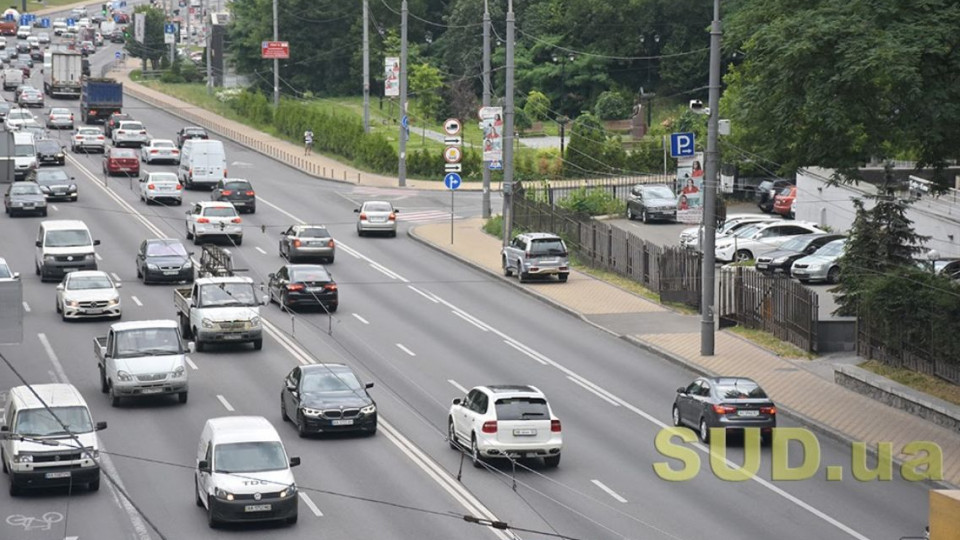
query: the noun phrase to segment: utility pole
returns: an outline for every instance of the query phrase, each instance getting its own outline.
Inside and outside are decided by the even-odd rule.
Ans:
[[[370,119],[369,100],[370,84],[369,61],[369,31],[368,33],[369,19],[368,0],[363,0],[362,6],[363,20],[363,117],[364,133],[369,133],[370,129]]]
[[[280,89],[279,82],[279,58],[274,58],[273,62],[274,80],[273,99],[275,108],[279,106]],[[279,41],[278,20],[278,0],[273,0],[272,4],[273,18],[273,41]]]
[[[703,211],[704,232],[703,237],[701,320],[701,356],[714,356],[715,330],[714,326],[715,266],[716,214],[718,182],[719,158],[718,144],[721,44],[720,0],[714,0],[714,12],[710,35],[709,89],[708,102],[709,109],[707,143],[705,159],[705,177]]]
[[[213,23],[212,13],[209,13],[210,9],[210,0],[207,0],[208,12],[205,17],[205,57],[207,84],[206,83],[208,96],[213,93],[212,62],[212,55],[211,51]]]
[[[408,128],[403,120],[407,115],[407,72],[408,68],[407,64],[408,46],[408,5],[407,0],[403,0],[401,7],[401,47],[399,93],[400,109],[401,121],[399,130],[399,148],[398,181],[400,187],[406,187],[406,143]]]
[[[506,16],[505,83],[503,165],[503,245],[507,246],[512,236],[512,220],[513,210],[512,206],[514,185],[513,181],[514,173],[514,147],[514,47],[515,17],[512,0],[508,0],[508,10]]]
[[[483,82],[482,105],[486,107],[490,106],[491,94],[491,85],[490,78],[491,66],[490,37],[491,23],[488,4],[488,0],[484,0],[483,31]],[[489,166],[489,162],[483,162],[482,167],[482,217],[488,220],[491,216],[490,178],[491,174]]]

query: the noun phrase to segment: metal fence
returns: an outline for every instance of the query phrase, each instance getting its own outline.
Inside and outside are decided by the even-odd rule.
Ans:
[[[586,265],[615,273],[638,282],[647,288],[659,294],[662,302],[678,302],[699,310],[701,285],[700,278],[701,258],[698,253],[688,252],[678,248],[663,248],[629,232],[583,214],[577,214],[542,201],[526,199],[529,192],[524,189],[515,196],[513,211],[513,226],[520,230],[548,231],[563,237],[569,249],[578,260]]]
[[[779,339],[791,343],[808,352],[815,352],[817,348],[818,308],[818,296],[816,292],[784,276],[767,276],[747,267],[721,268],[719,279],[719,313],[721,325],[735,323],[744,327],[769,332]]]
[[[928,312],[931,323],[924,332],[925,336],[917,340],[916,331],[914,327],[912,339],[907,337],[902,327],[889,328],[876,322],[866,314],[861,314],[857,320],[857,354],[862,357],[875,360],[890,366],[909,370],[940,378],[955,384],[960,384],[960,355],[951,341],[955,342],[960,325],[957,321],[945,321],[945,316]],[[934,329],[937,318],[951,328]]]
[[[676,180],[675,176],[665,175],[646,175],[640,176],[600,178],[588,179],[574,179],[546,180],[539,182],[523,182],[523,189],[527,200],[545,202],[553,206],[577,191],[583,188],[604,190],[611,193],[613,197],[625,202],[628,198],[632,187],[639,184],[665,184],[673,188]]]

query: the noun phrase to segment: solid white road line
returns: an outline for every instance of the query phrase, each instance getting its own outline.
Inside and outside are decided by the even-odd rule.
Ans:
[[[121,280],[121,278],[115,273],[111,272],[110,275],[114,280],[116,282],[120,282]]]
[[[131,296],[132,301],[138,306],[143,306],[143,303],[135,296]]]
[[[185,356],[185,361],[191,369],[196,370],[198,370],[198,367],[192,360],[189,356]]]
[[[483,323],[479,321],[471,316],[462,312],[454,310],[453,313],[481,330],[485,332],[489,331],[487,326]]]
[[[103,258],[98,254],[100,253],[95,253],[95,257],[97,261],[103,261]]]
[[[416,356],[416,354],[409,349],[403,345],[399,343],[395,345],[410,356]]]
[[[261,248],[257,246],[254,246],[255,250],[264,255],[268,254],[267,253],[266,251]]]
[[[578,379],[568,376],[567,378],[574,383],[592,393],[598,397],[609,403],[614,406],[619,407],[620,405],[615,401],[606,396],[587,385],[582,382]]]
[[[448,382],[464,394],[468,392],[466,388],[461,385],[454,380],[448,378]]]
[[[389,277],[392,279],[397,279],[397,276],[388,270],[381,266],[371,263],[369,266]]]
[[[59,208],[55,205],[49,205],[50,209],[54,211],[59,211]]]
[[[23,301],[22,303],[24,311],[26,312],[30,312],[31,310],[30,306],[29,305],[26,301]]]
[[[226,399],[224,396],[217,394],[219,395],[216,395],[217,398],[226,409],[230,412],[235,412],[235,410],[232,406]]]
[[[510,340],[504,340],[504,343],[522,353],[533,359],[543,365],[547,365],[547,362],[540,358],[539,356],[528,350],[523,346]]]
[[[361,316],[358,314],[354,313],[351,315],[364,324],[369,324],[369,322]]]
[[[621,503],[627,503],[628,501],[620,495],[597,479],[594,479],[590,481],[609,495],[616,500]]]
[[[438,300],[430,294],[426,293],[415,287],[411,285],[408,285],[408,288],[412,290],[425,298],[430,301],[434,303],[438,303]]]
[[[319,517],[323,517],[323,513],[321,512],[319,508],[305,492],[301,491],[299,493],[300,497],[303,501],[314,514],[315,516]]]

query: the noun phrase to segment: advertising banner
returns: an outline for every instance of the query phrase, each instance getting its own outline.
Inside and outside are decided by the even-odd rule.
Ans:
[[[386,57],[384,63],[384,96],[391,97],[396,97],[400,95],[400,61],[399,57]]]
[[[481,120],[480,125],[483,135],[483,161],[496,162],[502,161],[502,156],[503,142],[502,138],[503,126],[503,118],[502,107],[483,107],[480,111],[480,116]]]
[[[677,221],[683,223],[700,223],[702,216],[704,168],[703,152],[698,152],[688,157],[679,158],[677,162],[677,178],[676,182],[677,204]]]

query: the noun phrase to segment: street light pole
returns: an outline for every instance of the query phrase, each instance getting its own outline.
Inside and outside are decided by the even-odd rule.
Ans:
[[[483,107],[490,107],[491,91],[490,76],[491,66],[490,39],[491,21],[489,12],[488,1],[484,0],[483,31],[483,84],[482,103]],[[482,218],[489,219],[491,215],[490,178],[491,174],[489,166],[489,162],[484,162],[482,168],[482,179],[483,183],[482,194]]]
[[[279,59],[274,58],[273,62],[274,78],[273,100],[275,108],[279,106],[280,89],[279,82]],[[272,4],[273,20],[273,41],[279,41],[278,20],[278,0],[273,0]],[[189,19],[189,9],[188,11],[188,21]]]
[[[407,111],[406,105],[407,99],[407,81],[408,29],[408,5],[407,0],[403,0],[401,6],[401,47],[399,92],[400,110],[401,119],[405,118]],[[398,144],[399,148],[398,177],[398,184],[401,188],[406,186],[406,144],[408,129],[401,120],[399,131],[399,139]]]
[[[514,49],[515,15],[513,9],[513,0],[508,0],[508,10],[506,16],[505,80],[504,107],[503,150],[503,227],[503,246],[507,245],[512,237],[512,229],[514,178],[514,100]]]
[[[714,0],[714,11],[710,34],[709,90],[708,99],[709,108],[707,145],[705,159],[705,176],[703,212],[704,232],[703,238],[701,320],[701,356],[713,356],[715,341],[714,314],[714,298],[716,274],[715,244],[717,220],[716,220],[719,160],[718,144],[721,44],[720,0]]]
[[[560,62],[561,66],[561,81],[560,104],[559,114],[557,119],[560,130],[560,148],[561,160],[563,160],[565,143],[565,125],[568,120],[564,112],[565,84],[565,67],[568,59],[572,62],[575,58],[574,54],[570,53],[567,57],[561,57],[553,56],[553,60],[555,63]]]
[[[363,54],[362,52],[363,60],[363,124],[365,133],[369,133],[370,129],[370,113],[369,104],[370,83],[369,60],[369,15],[368,0],[363,0],[362,6],[363,20]]]

